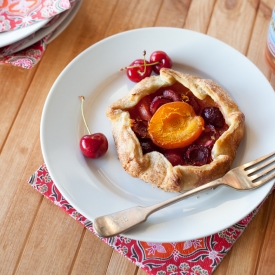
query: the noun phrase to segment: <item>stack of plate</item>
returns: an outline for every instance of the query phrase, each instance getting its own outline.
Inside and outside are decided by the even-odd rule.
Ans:
[[[0,53],[5,54],[5,55],[14,53],[24,49],[34,44],[43,38],[47,37],[46,42],[47,44],[54,40],[70,23],[73,19],[78,11],[80,7],[82,0],[78,0],[72,4],[70,9],[63,12],[53,17],[41,21],[29,26],[14,30],[0,33],[0,48]]]

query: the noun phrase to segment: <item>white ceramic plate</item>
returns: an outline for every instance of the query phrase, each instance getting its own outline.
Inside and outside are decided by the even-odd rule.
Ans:
[[[14,43],[30,35],[35,32],[41,28],[49,22],[51,18],[50,18],[43,20],[29,26],[28,26],[15,30],[3,32],[0,33],[0,48]]]
[[[44,107],[41,124],[41,140],[43,155],[51,176],[64,197],[82,214],[92,221],[99,216],[138,205],[150,205],[176,195],[152,188],[151,185],[129,176],[122,168],[118,160],[111,132],[111,124],[104,114],[107,106],[127,93],[134,85],[119,69],[142,57],[142,53],[145,48],[149,56],[154,50],[162,50],[168,53],[174,62],[173,69],[213,79],[226,89],[237,103],[246,116],[246,133],[239,149],[234,166],[250,161],[274,150],[275,127],[271,127],[271,119],[275,117],[275,93],[263,74],[244,56],[229,46],[206,35],[182,29],[157,27],[132,30],[104,39],[83,52],[68,65],[56,80],[49,94]],[[272,182],[256,190],[239,192],[223,187],[206,192],[166,208],[150,216],[147,222],[123,235],[135,239],[154,242],[174,242],[195,239],[215,233],[232,225],[246,216],[265,198],[272,186]],[[96,160],[86,159],[80,151],[78,144],[82,135],[87,134],[81,116],[79,95],[86,96],[85,110],[87,121],[91,131],[104,133],[109,141],[109,150],[105,156]]]

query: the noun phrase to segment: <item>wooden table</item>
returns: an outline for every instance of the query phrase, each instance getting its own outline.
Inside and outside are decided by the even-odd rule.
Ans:
[[[264,74],[274,87],[274,78],[264,58],[266,34],[275,0],[101,0],[84,0],[78,14],[66,30],[48,46],[43,58],[32,70],[9,66],[0,66],[0,151],[1,155],[0,162],[0,274],[113,274],[140,275],[146,273],[128,260],[120,255],[27,184],[27,179],[43,162],[40,146],[39,132],[42,109],[49,90],[60,73],[72,59],[88,47],[108,36],[132,29],[144,27],[163,26],[185,28],[208,34],[229,44],[248,57]],[[275,274],[275,212],[274,195],[271,195],[253,220],[214,273],[216,275],[233,274]]]

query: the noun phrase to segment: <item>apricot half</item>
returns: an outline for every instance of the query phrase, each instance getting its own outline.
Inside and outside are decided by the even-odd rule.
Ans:
[[[149,122],[148,128],[148,132],[153,142],[158,146],[162,148],[169,149],[181,148],[189,145],[195,141],[199,137],[203,130],[204,125],[204,121],[202,117],[196,115],[192,107],[188,104],[184,102],[171,102],[163,105],[157,110]]]

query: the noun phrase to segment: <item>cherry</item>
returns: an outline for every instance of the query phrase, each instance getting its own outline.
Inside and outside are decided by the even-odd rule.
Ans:
[[[145,120],[140,120],[136,119],[138,120],[134,120],[132,124],[132,129],[136,135],[142,138],[149,138],[148,129],[148,122]]]
[[[172,66],[172,61],[170,57],[163,51],[156,51],[152,53],[150,57],[150,63],[154,63],[158,62],[158,64],[154,65],[153,66],[153,71],[157,74],[159,74],[161,68],[171,68]]]
[[[219,108],[215,107],[207,107],[203,109],[202,112],[201,116],[202,116],[206,123],[207,124],[213,125],[214,127],[221,128],[224,126],[225,121],[223,116]]]
[[[150,109],[151,100],[150,97],[146,96],[139,101],[139,102],[137,106],[138,112],[140,116],[141,119],[144,120],[149,121],[151,119],[152,115]]]
[[[104,134],[100,133],[96,133],[89,135],[85,135],[81,138],[80,143],[80,147],[82,152],[86,157],[95,159],[100,157],[104,155],[106,152],[108,148],[108,143],[107,139]]]
[[[185,153],[185,156],[188,163],[195,166],[201,166],[207,163],[209,158],[210,153],[208,149],[206,147],[199,145],[197,145],[193,144],[188,147]]]
[[[219,138],[220,134],[218,133],[213,125],[205,125],[205,129],[204,130],[200,136],[196,141],[195,143],[199,145],[201,145],[205,147],[212,148],[217,139]]]
[[[171,68],[172,66],[172,62],[170,58],[165,52],[161,51],[156,51],[151,54],[150,58],[150,62],[149,62],[145,59],[146,51],[144,51],[143,54],[143,59],[138,59],[133,62],[127,67],[122,68],[119,70],[125,70],[127,71],[127,75],[130,80],[134,82],[138,82],[145,78],[150,76],[153,70],[154,70],[155,73],[159,74],[161,68]]]
[[[84,100],[84,96],[80,96],[79,98],[80,98],[82,102],[81,107],[82,117],[87,130],[89,134],[90,135],[84,135],[80,140],[80,148],[82,152],[86,157],[94,159],[98,158],[102,156],[107,152],[108,148],[108,141],[105,135],[101,133],[97,133],[91,134],[86,122],[83,110]]]
[[[134,82],[139,82],[143,79],[150,76],[152,72],[152,67],[150,66],[148,61],[140,59],[138,59],[131,63],[129,67],[127,67],[127,74],[128,78]]]
[[[179,151],[175,150],[168,150],[163,153],[163,154],[173,166],[181,165],[185,165],[186,163],[183,156]]]
[[[143,154],[149,153],[153,151],[157,151],[157,146],[150,140],[152,139],[142,139],[141,141],[140,139],[140,144],[142,148]]]
[[[155,96],[150,105],[150,110],[153,115],[156,112],[158,108],[164,104],[171,102],[171,100],[166,98],[163,96]]]
[[[164,90],[163,95],[166,98],[171,99],[171,101],[182,101],[182,97],[177,93],[174,91],[170,89],[166,89],[168,90]]]

